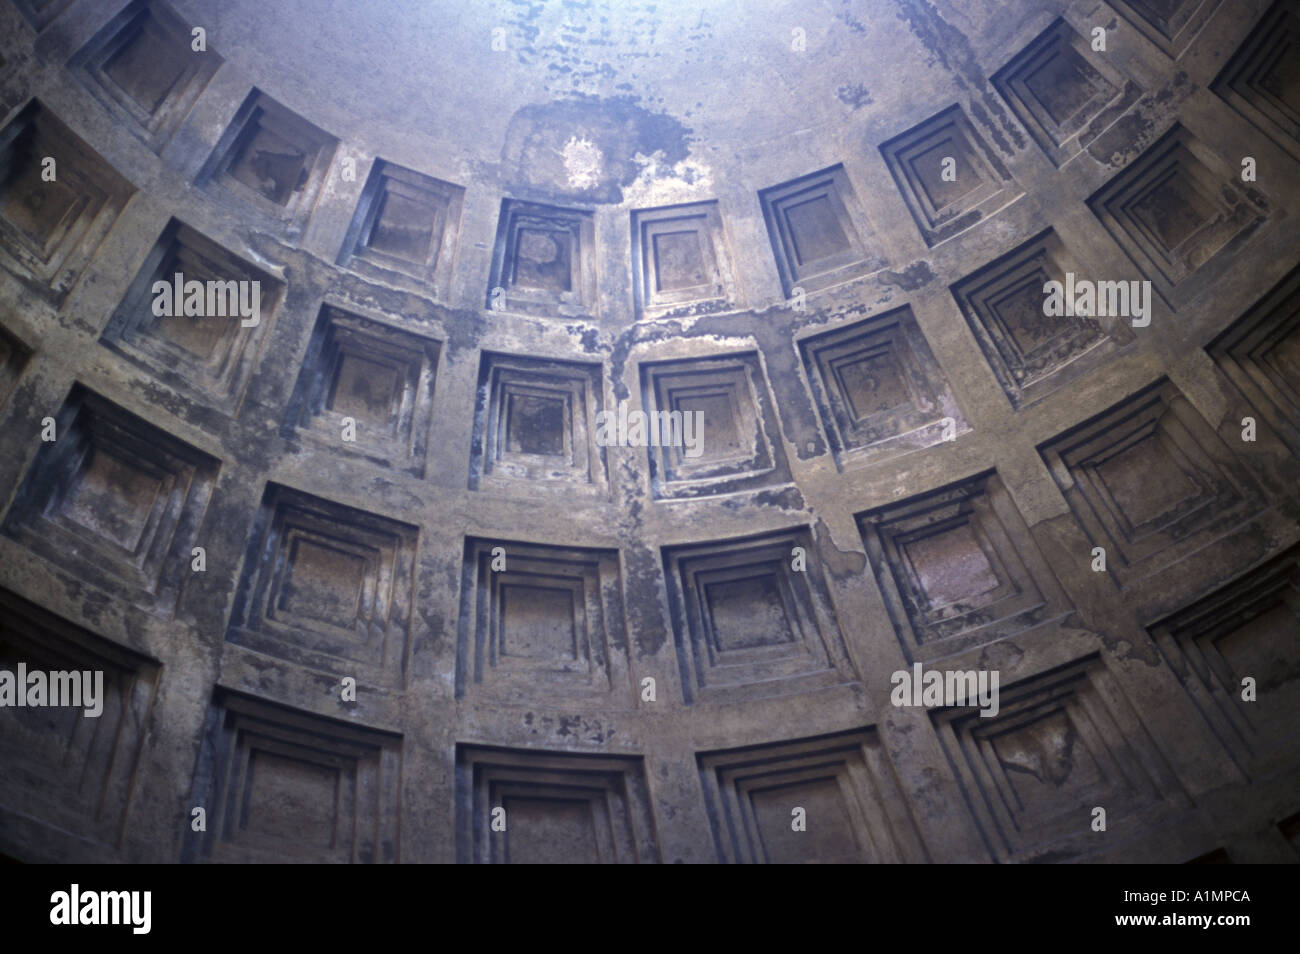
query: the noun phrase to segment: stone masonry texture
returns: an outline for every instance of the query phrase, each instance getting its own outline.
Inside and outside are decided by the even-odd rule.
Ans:
[[[1300,3],[1278,0],[645,0],[321,3],[310,0],[0,0],[0,670],[102,671],[102,710],[0,705],[0,856],[26,862],[1299,862],[1300,848]],[[997,713],[963,700],[897,705],[894,675],[937,671],[997,676]],[[231,309],[160,313],[157,285],[181,277],[232,289]],[[699,447],[638,441],[608,422],[699,420]],[[1050,282],[1089,296],[1082,313],[1051,314]]]

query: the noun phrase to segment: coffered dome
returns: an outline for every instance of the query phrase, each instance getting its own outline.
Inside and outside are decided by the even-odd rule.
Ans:
[[[1300,839],[1300,231],[1300,79],[1288,54],[1300,28],[1294,2],[1021,0],[439,2],[280,0],[2,0],[0,21],[0,669],[14,674],[1,720],[0,852],[22,861],[729,862],[1295,861]],[[30,673],[86,673],[79,699],[33,696]]]

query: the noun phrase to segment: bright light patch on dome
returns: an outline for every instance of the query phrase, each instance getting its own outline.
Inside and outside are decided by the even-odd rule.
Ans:
[[[588,139],[571,136],[563,149],[563,156],[569,184],[574,189],[587,189],[598,185],[603,155],[600,149]]]

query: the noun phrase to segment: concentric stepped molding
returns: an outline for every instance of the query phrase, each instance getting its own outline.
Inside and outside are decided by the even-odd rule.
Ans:
[[[633,97],[558,99],[577,132],[568,146],[532,106],[509,118],[506,148],[466,134],[453,149],[417,123],[400,131],[321,107],[272,56],[239,63],[191,46],[190,22],[162,0],[124,0],[111,10],[69,0],[0,0],[0,119],[0,667],[103,671],[103,715],[83,719],[75,707],[0,707],[0,852],[26,860],[346,863],[1275,861],[1300,859],[1299,643],[1300,248],[1292,236],[1300,133],[1296,5],[1186,0],[1112,0],[1111,51],[1094,50],[1078,12],[1036,11],[972,59],[990,71],[980,90],[907,40],[879,60],[903,67],[904,100],[873,103],[889,85],[834,90],[835,123],[806,95],[807,135],[712,143],[702,114],[673,158],[644,136]],[[998,671],[999,706],[889,707],[891,672],[917,665]],[[1044,311],[1044,286],[1067,278],[1152,284],[1151,327],[1126,315],[1052,317]],[[258,317],[159,311],[156,286],[177,278],[258,292]],[[634,412],[680,441],[617,441]],[[598,144],[608,148],[597,185],[575,185]],[[1239,152],[1262,157],[1260,182],[1242,180]],[[1106,839],[1090,826],[1096,806],[1107,809]]]

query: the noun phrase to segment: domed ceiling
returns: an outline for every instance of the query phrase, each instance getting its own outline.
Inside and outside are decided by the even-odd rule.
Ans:
[[[1297,861],[1300,842],[1300,230],[1300,79],[1288,55],[1300,33],[1296,4],[1210,0],[793,2],[6,0],[0,4],[0,793],[0,852],[19,861],[690,862]],[[80,701],[19,681],[17,673],[85,673]]]

